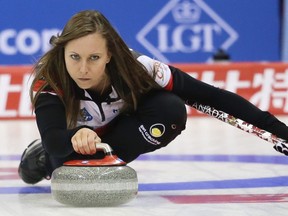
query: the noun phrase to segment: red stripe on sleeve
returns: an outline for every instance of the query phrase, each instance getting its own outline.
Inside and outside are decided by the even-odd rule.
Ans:
[[[36,92],[47,82],[44,80],[38,80],[33,87],[33,91],[37,91]]]
[[[173,76],[172,73],[168,83],[164,88],[165,90],[172,91],[173,87]]]

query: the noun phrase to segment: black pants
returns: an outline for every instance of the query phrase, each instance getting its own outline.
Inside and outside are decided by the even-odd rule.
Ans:
[[[164,91],[158,91],[149,94],[141,100],[136,111],[132,113],[120,115],[115,121],[111,130],[103,136],[101,138],[102,142],[110,145],[117,156],[128,163],[132,161],[142,154],[154,151],[169,144],[177,136],[184,130],[187,118],[187,114],[185,105],[182,99],[172,93]],[[95,158],[100,152],[93,156],[81,155],[76,153],[76,152],[65,158],[57,158],[49,156],[49,162],[51,166],[50,168],[51,172],[58,167],[62,166],[63,162],[74,159],[84,159]]]

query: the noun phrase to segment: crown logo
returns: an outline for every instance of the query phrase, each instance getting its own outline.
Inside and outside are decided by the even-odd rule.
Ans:
[[[200,17],[201,11],[201,9],[196,4],[189,1],[190,0],[186,0],[181,3],[178,4],[172,11],[173,16],[176,22],[181,23],[194,23],[198,21]]]

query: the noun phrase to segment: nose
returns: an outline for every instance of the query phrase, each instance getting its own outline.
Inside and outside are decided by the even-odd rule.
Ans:
[[[80,73],[83,74],[87,74],[88,72],[88,66],[86,61],[82,61],[80,67]]]

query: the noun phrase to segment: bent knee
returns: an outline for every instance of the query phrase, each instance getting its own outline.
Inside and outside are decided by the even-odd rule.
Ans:
[[[150,96],[150,97],[145,100],[144,105],[142,108],[150,115],[152,115],[157,118],[160,119],[164,120],[164,122],[168,121],[184,125],[186,124],[187,116],[187,112],[186,107],[184,102],[181,98],[174,94],[170,92],[162,91],[158,92],[156,92],[151,95]]]
[[[160,131],[164,132],[162,139],[167,141],[173,139],[178,135],[185,129],[187,118],[187,113],[185,104],[183,100],[174,94],[169,92],[162,91],[155,93],[145,100],[145,102],[140,108],[140,112],[144,113],[143,117],[145,118],[144,122],[146,122],[146,126],[150,125],[149,128],[151,135],[155,135],[157,138],[157,133],[161,134]],[[161,139],[160,137],[157,139]],[[152,133],[155,132],[155,134]]]

